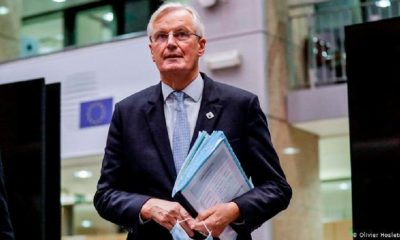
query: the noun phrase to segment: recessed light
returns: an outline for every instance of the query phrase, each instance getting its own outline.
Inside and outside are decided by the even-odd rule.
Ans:
[[[58,3],[62,3],[66,1],[67,0],[51,0],[54,2]]]
[[[294,155],[299,153],[300,151],[300,149],[299,148],[291,147],[286,147],[288,148],[284,148],[283,153],[286,155]]]
[[[347,183],[343,182],[339,184],[339,189],[345,191],[343,190],[348,190],[350,187],[351,186]]]
[[[61,193],[61,197],[60,199],[61,205],[73,205],[75,202],[75,197],[72,195],[68,195],[63,193],[62,195]]]
[[[109,13],[105,13],[102,18],[106,21],[110,22],[113,21],[114,17],[113,13],[111,12],[107,12]]]
[[[386,7],[390,7],[391,5],[391,4],[390,0],[378,0],[380,1],[376,1],[375,4],[377,7],[386,8]]]
[[[8,7],[4,6],[0,6],[0,15],[5,15],[9,13],[10,11]]]
[[[88,228],[92,227],[92,222],[89,220],[82,220],[80,225],[82,225],[80,226],[84,228]]]
[[[74,172],[74,177],[84,179],[89,178],[93,176],[92,172],[85,170],[82,170]]]

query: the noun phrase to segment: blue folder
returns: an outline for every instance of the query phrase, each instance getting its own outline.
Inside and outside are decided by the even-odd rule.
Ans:
[[[253,188],[253,185],[244,172],[239,161],[232,149],[226,137],[222,131],[214,131],[210,136],[206,131],[200,132],[181,169],[178,174],[172,193],[173,198],[177,193],[195,210],[199,212],[215,205],[215,204],[228,202]],[[220,240],[231,240],[236,239],[237,234],[228,226],[226,230],[220,236]]]

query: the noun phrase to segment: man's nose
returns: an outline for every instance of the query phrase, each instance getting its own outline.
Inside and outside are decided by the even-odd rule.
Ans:
[[[170,45],[176,45],[177,40],[174,36],[174,33],[172,32],[171,31],[168,35],[167,44]]]

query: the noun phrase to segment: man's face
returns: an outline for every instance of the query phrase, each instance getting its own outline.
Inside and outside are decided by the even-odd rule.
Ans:
[[[151,38],[152,40],[149,46],[151,50],[153,60],[155,63],[161,74],[176,73],[181,73],[190,74],[198,71],[198,58],[204,54],[206,39],[201,39],[197,36],[192,34],[185,40],[181,40],[171,34],[180,32],[189,33],[195,33],[196,30],[192,20],[192,16],[187,10],[175,10],[166,14],[153,23],[153,32]],[[164,39],[163,41],[155,41],[160,34],[160,32]],[[168,35],[167,39],[165,38],[167,33]]]

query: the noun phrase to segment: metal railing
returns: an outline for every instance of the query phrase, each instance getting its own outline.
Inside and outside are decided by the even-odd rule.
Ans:
[[[347,81],[346,70],[346,55],[344,45],[344,27],[348,25],[400,16],[400,0],[380,0],[380,1],[357,4],[352,7],[331,9],[323,11],[316,11],[314,5],[306,5],[296,6],[290,9],[289,25],[288,30],[288,55],[289,85],[290,89],[309,88],[333,84],[342,83]]]

